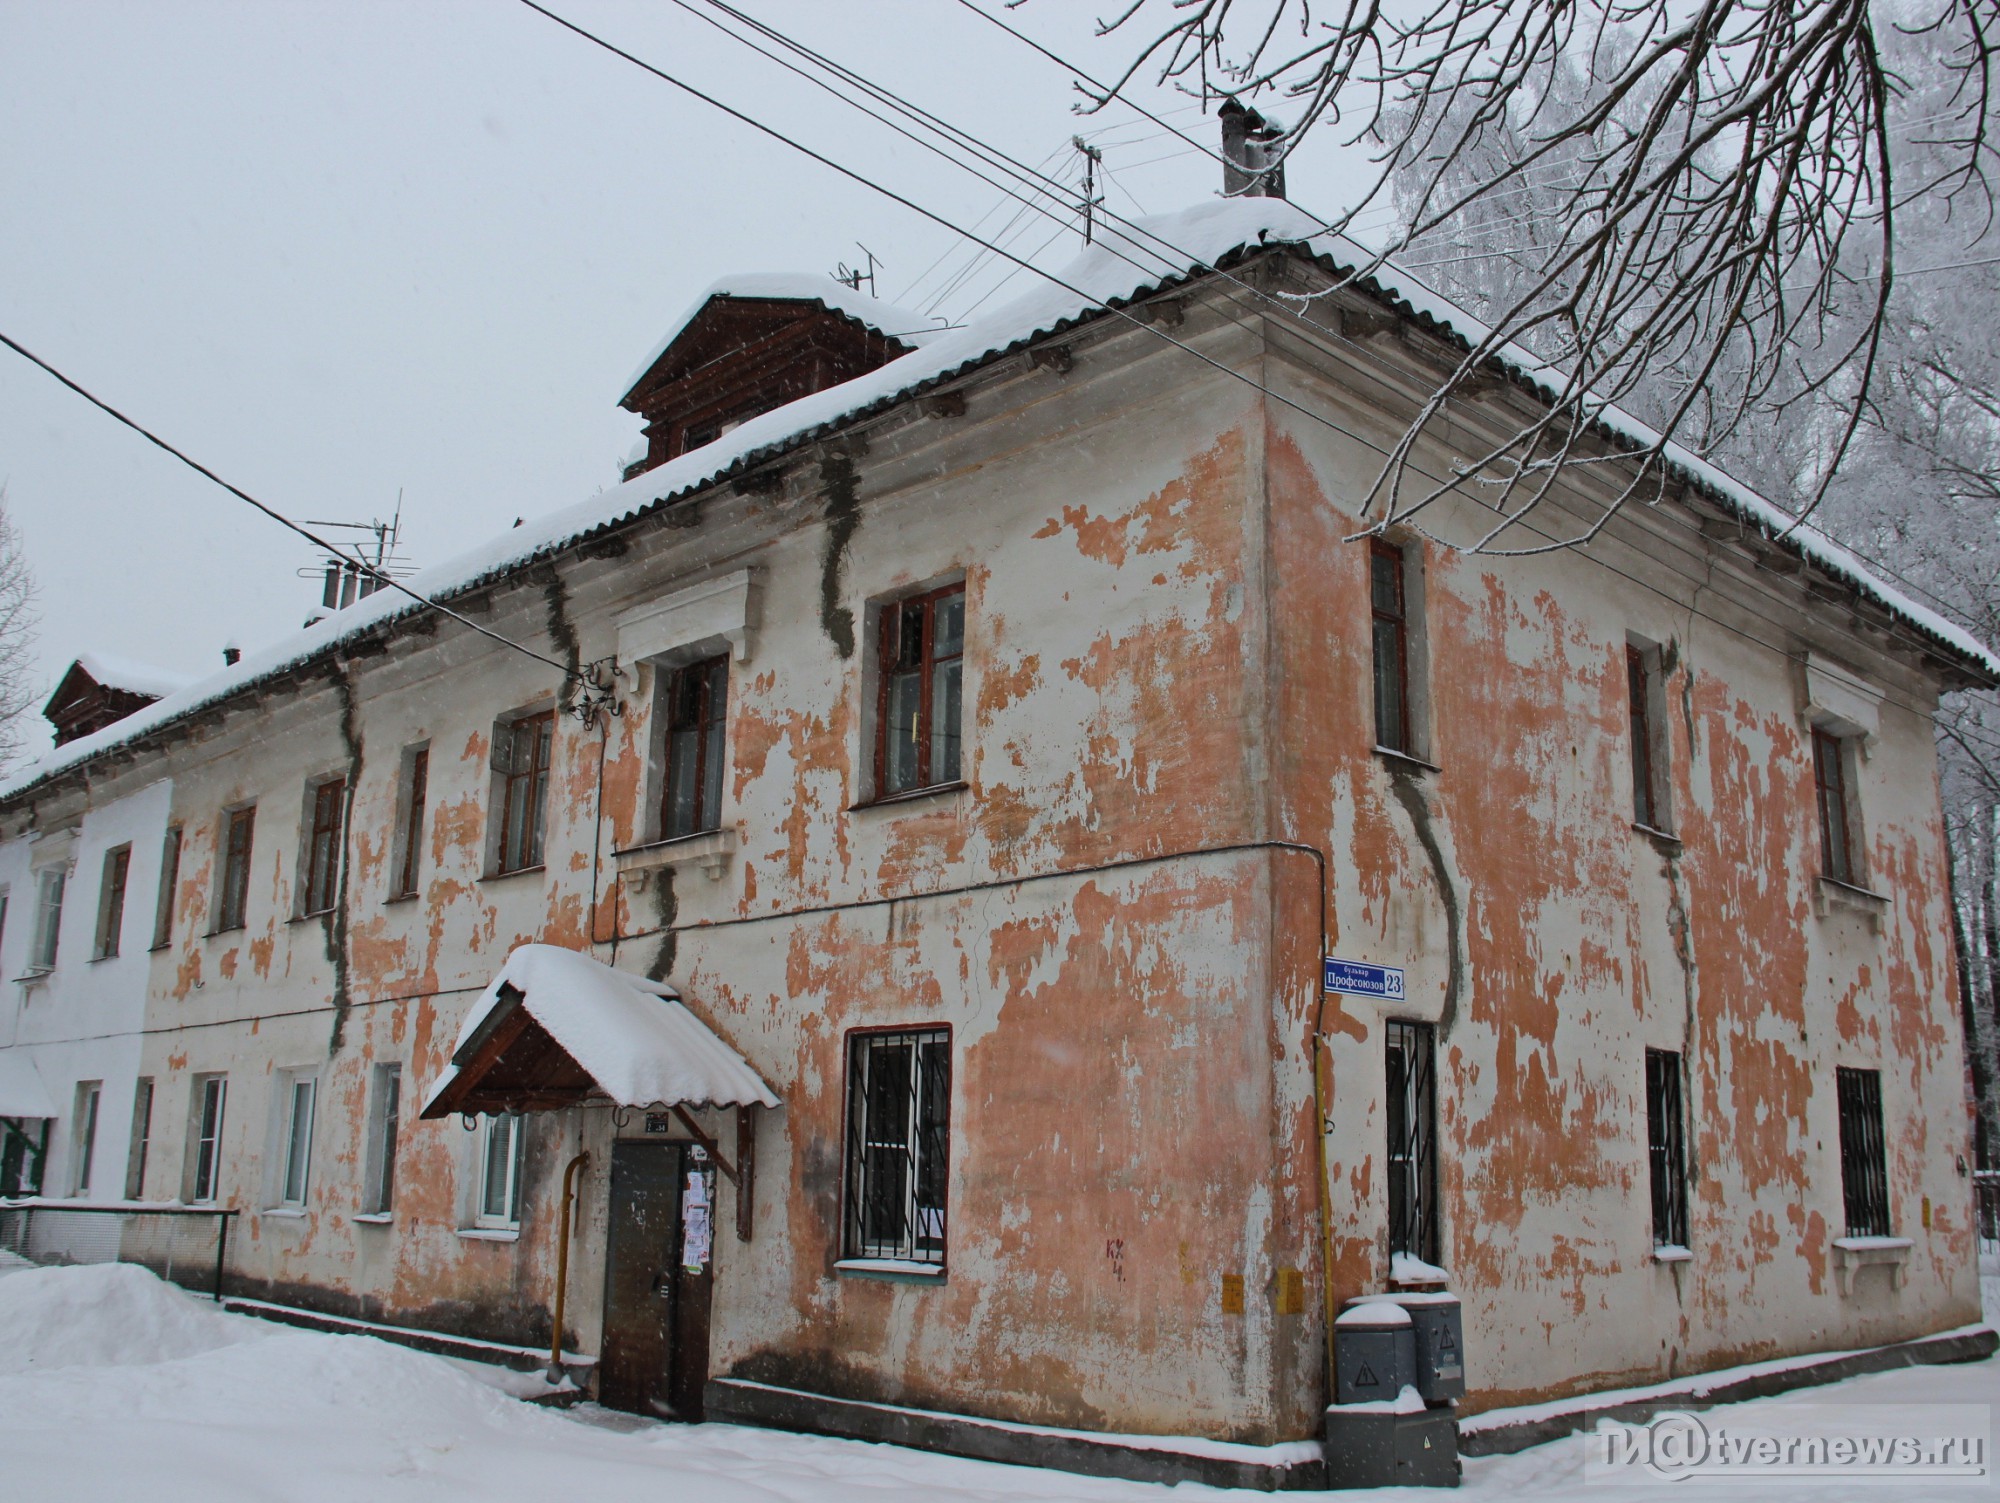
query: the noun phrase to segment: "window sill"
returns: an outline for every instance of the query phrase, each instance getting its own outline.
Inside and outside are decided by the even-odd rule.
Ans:
[[[1652,1250],[1651,1257],[1656,1264],[1667,1265],[1684,1264],[1690,1262],[1693,1256],[1691,1249],[1684,1246],[1672,1245],[1659,1245]]]
[[[475,1228],[457,1228],[457,1236],[463,1240],[511,1243],[519,1240],[520,1232],[518,1228]]]
[[[391,905],[414,902],[419,896],[419,892],[392,893],[384,899],[385,904]]]
[[[91,955],[87,963],[92,965],[120,958],[119,953],[114,951],[108,954]]]
[[[726,826],[613,852],[618,877],[640,891],[645,890],[655,872],[685,865],[699,865],[710,881],[719,881],[725,873],[738,844],[737,830]]]
[[[213,929],[205,933],[203,937],[210,940],[220,939],[247,932],[247,925],[241,924],[221,929]]]
[[[969,784],[962,779],[899,792],[849,806],[848,813],[864,813],[877,810],[887,810],[914,803],[943,799],[969,790]]]
[[[394,1218],[393,1213],[387,1212],[355,1213],[349,1217],[350,1221],[358,1224],[374,1226],[384,1226],[393,1224]]]
[[[281,1206],[266,1208],[257,1213],[260,1218],[282,1220],[304,1220],[309,1213],[302,1207]]]
[[[1408,753],[1377,744],[1373,748],[1374,755],[1385,763],[1393,773],[1438,775],[1443,770],[1438,766]]]
[[[1676,855],[1682,851],[1683,843],[1679,837],[1663,829],[1634,821],[1631,829],[1636,833],[1644,836],[1665,854]]]
[[[293,926],[303,924],[331,915],[335,911],[329,908],[306,913],[297,914],[286,921]]]
[[[1814,890],[1814,912],[1823,917],[1836,910],[1858,914],[1865,919],[1876,933],[1881,933],[1884,921],[1892,906],[1890,897],[1823,875],[1816,878]]]
[[[834,1263],[835,1273],[842,1276],[914,1284],[941,1284],[945,1282],[947,1270],[943,1265],[896,1259],[863,1259],[840,1259]]]
[[[546,870],[546,864],[535,864],[537,865],[501,871],[492,871],[485,874],[481,881],[490,883],[504,881],[520,877],[543,874]]]
[[[17,978],[15,984],[27,988],[33,987],[46,982],[53,973],[53,968],[47,969],[32,970]]]
[[[1899,1290],[1904,1283],[1906,1262],[1913,1244],[1911,1239],[1888,1236],[1845,1236],[1833,1239],[1835,1280],[1842,1296],[1852,1296],[1854,1271],[1871,1266],[1887,1266],[1890,1270],[1891,1290]]]

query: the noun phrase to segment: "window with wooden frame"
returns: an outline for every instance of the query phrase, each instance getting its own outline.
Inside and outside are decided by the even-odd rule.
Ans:
[[[245,928],[254,830],[255,806],[230,811],[225,814],[222,835],[221,868],[214,932],[220,933]]]
[[[163,841],[160,883],[157,899],[152,949],[165,949],[171,943],[176,894],[183,839],[182,826],[174,825],[168,828]]]
[[[1646,1049],[1648,1160],[1654,1246],[1682,1248],[1688,1246],[1688,1212],[1681,1056],[1678,1052]]]
[[[884,605],[878,617],[878,687],[875,786],[878,799],[958,782],[961,778],[962,665],[965,622],[965,587],[962,581]]]
[[[128,1154],[125,1199],[142,1200],[149,1155],[151,1122],[154,1099],[154,1083],[151,1077],[142,1076],[137,1078]]]
[[[407,898],[417,895],[421,869],[421,857],[428,793],[428,744],[412,748],[405,754],[404,767],[401,829],[398,838],[392,898]]]
[[[226,1091],[226,1076],[205,1074],[194,1079],[188,1169],[187,1200],[194,1205],[212,1203],[218,1198],[220,1159]]]
[[[1879,1070],[1840,1067],[1836,1072],[1845,1225],[1847,1236],[1892,1236],[1886,1165],[1885,1141]]]
[[[102,1081],[80,1082],[76,1088],[71,1193],[78,1197],[89,1197],[93,1187],[96,1142],[102,1091]]]
[[[1373,668],[1373,696],[1376,744],[1390,751],[1414,755],[1411,730],[1408,623],[1404,550],[1382,539],[1371,539],[1369,556]]]
[[[541,867],[544,863],[545,826],[553,743],[554,711],[546,711],[519,717],[498,727],[495,736],[497,784],[500,824],[495,863],[496,874],[502,875]]]
[[[660,819],[661,839],[675,839],[719,828],[724,769],[729,658],[718,656],[690,663],[664,674],[666,726],[665,774]]]
[[[374,1066],[372,1097],[369,1110],[364,1186],[362,1201],[364,1214],[386,1217],[394,1208],[396,1154],[400,1128],[400,1063],[384,1063]]]
[[[106,851],[100,888],[100,898],[93,954],[99,960],[114,958],[119,954],[130,863],[131,849],[128,844]]]
[[[310,789],[308,827],[302,885],[301,916],[309,916],[330,912],[337,903],[347,781],[342,776],[320,781]]]
[[[37,895],[36,920],[28,972],[33,975],[44,974],[54,969],[58,957],[61,920],[67,882],[67,867],[53,864],[37,871]]]
[[[1812,733],[1816,810],[1821,849],[1822,875],[1844,884],[1859,885],[1848,777],[1847,739],[1823,727],[1814,726]]]
[[[868,1031],[851,1034],[848,1046],[846,1192],[843,1252],[846,1259],[887,1260],[939,1266],[945,1262],[949,1143],[950,1033],[948,1028],[932,1027],[910,1030]]]
[[[1435,1069],[1435,1031],[1431,1024],[1393,1019],[1386,1024],[1387,1174],[1390,1250],[1436,1265],[1439,1257]]]
[[[1634,824],[1648,830],[1671,834],[1672,827],[1667,778],[1668,761],[1658,649],[1629,641],[1626,648],[1629,746]]]

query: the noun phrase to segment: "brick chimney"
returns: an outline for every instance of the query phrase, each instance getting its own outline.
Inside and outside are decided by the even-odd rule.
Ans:
[[[1224,195],[1286,198],[1282,158],[1285,136],[1282,128],[1232,97],[1226,100],[1218,112],[1222,135],[1222,153],[1225,162]]]

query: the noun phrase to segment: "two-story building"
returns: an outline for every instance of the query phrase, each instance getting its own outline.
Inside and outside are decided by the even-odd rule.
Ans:
[[[2000,680],[1994,655],[1692,457],[1655,504],[1624,507],[1587,545],[1516,556],[1461,551],[1494,521],[1474,487],[1446,497],[1415,531],[1374,532],[1364,506],[1384,454],[1463,349],[1464,317],[1391,273],[1350,281],[1354,255],[1280,200],[1221,200],[1093,248],[1055,284],[949,333],[798,278],[721,284],[681,322],[626,394],[649,436],[625,483],[406,581],[431,606],[387,590],[50,755],[0,789],[0,835],[25,850],[129,800],[165,800],[169,879],[136,1070],[155,1086],[147,1192],[239,1207],[229,1280],[240,1293],[331,1314],[518,1344],[548,1341],[565,1265],[564,1345],[594,1357],[602,1396],[637,1410],[768,1419],[937,1440],[957,1417],[1072,1446],[1111,1435],[1195,1476],[1220,1456],[1252,1476],[1301,1478],[1328,1394],[1328,1316],[1352,1295],[1445,1278],[1464,1304],[1470,1410],[1550,1399],[1762,1358],[1894,1343],[1978,1318],[1964,1077],[1930,716],[1942,691]],[[1532,523],[1546,541],[1599,520],[1625,419],[1614,410]],[[1504,362],[1452,414],[1468,453],[1543,400],[1525,363]],[[1326,956],[1400,970],[1400,997],[1323,990]],[[1435,427],[1412,463],[1441,476],[1457,456]]]

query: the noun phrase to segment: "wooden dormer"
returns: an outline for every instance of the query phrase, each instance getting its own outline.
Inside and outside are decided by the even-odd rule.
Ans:
[[[141,665],[125,663],[96,654],[86,654],[73,661],[42,710],[53,728],[55,744],[59,746],[104,728],[153,703],[185,684],[179,676]]]
[[[863,375],[912,350],[930,326],[920,317],[879,302],[825,276],[770,275],[738,278],[712,287],[665,337],[619,403],[646,420],[646,453],[624,470],[627,479],[710,442],[741,423],[794,400]]]

